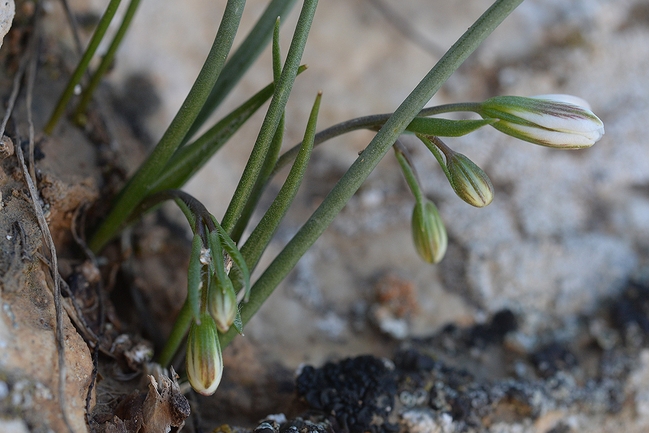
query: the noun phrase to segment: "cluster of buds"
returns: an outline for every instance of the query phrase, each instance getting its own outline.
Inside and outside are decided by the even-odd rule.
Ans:
[[[242,287],[245,287],[245,300],[249,292],[249,274],[246,263],[234,243],[210,214],[208,218],[197,218],[194,225],[195,233],[192,245],[188,274],[188,302],[192,315],[187,344],[186,367],[188,379],[194,390],[203,395],[210,395],[214,393],[221,380],[223,368],[223,362],[218,333],[225,333],[233,326],[241,333],[241,319],[239,313],[237,295],[229,272],[236,266],[238,275],[242,276]]]
[[[456,121],[465,123],[456,127],[450,126],[454,121],[436,122],[413,122],[410,127],[431,151],[435,155],[456,195],[472,206],[483,207],[491,203],[494,196],[494,188],[487,174],[466,156],[450,149],[438,136],[456,136],[463,135],[487,124],[506,134],[526,141],[545,146],[564,149],[577,149],[590,147],[604,135],[604,124],[591,110],[587,102],[577,97],[566,95],[544,95],[529,98],[513,96],[502,96],[491,98],[479,104],[459,104],[465,109],[477,112],[485,121]],[[443,258],[447,245],[447,235],[436,207],[430,200],[424,198],[412,165],[406,156],[405,148],[397,142],[395,151],[403,172],[416,200],[412,218],[412,229],[415,248],[422,259],[430,263],[437,263]]]

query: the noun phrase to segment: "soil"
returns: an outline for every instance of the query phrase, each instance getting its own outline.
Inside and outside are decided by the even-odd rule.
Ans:
[[[29,155],[25,80],[0,153],[0,432],[135,432],[198,431],[274,433],[295,432],[534,432],[613,431],[644,432],[649,426],[649,288],[646,278],[629,278],[635,262],[620,242],[578,244],[576,250],[604,248],[623,263],[601,278],[579,280],[579,290],[570,292],[573,267],[548,282],[561,295],[552,299],[543,286],[524,281],[540,290],[529,292],[481,280],[489,269],[509,279],[508,268],[525,269],[525,257],[536,263],[538,251],[569,257],[571,244],[551,243],[587,225],[626,239],[635,236],[618,234],[611,197],[603,219],[572,217],[570,205],[550,214],[560,221],[551,227],[521,206],[514,236],[508,237],[508,215],[528,197],[517,189],[504,165],[525,166],[495,146],[489,147],[502,158],[484,157],[482,162],[502,169],[496,188],[512,199],[484,219],[491,229],[474,229],[462,214],[449,225],[452,244],[447,261],[437,270],[414,263],[406,226],[410,211],[396,165],[381,164],[382,177],[373,176],[336,221],[333,229],[300,263],[290,279],[255,319],[246,338],[237,338],[224,352],[225,373],[217,394],[208,398],[195,395],[182,379],[182,355],[174,363],[180,374],[162,369],[151,360],[161,348],[184,299],[190,245],[184,228],[167,208],[148,215],[97,257],[87,254],[83,241],[160,132],[154,127],[169,100],[156,92],[156,76],[145,72],[132,73],[122,84],[102,87],[82,129],[63,118],[52,137],[40,133],[77,59],[59,3],[47,3],[34,86],[35,174],[39,197],[31,196],[13,145]],[[321,200],[366,138],[362,135],[314,156],[305,191],[298,198],[295,211],[278,235],[280,245]],[[527,52],[503,57],[492,45],[464,76],[468,90],[453,81],[443,91],[452,96],[486,96],[497,87],[507,87],[506,72],[515,82],[528,74],[544,88],[544,76],[525,69]],[[7,100],[17,71],[33,34],[33,3],[18,0],[15,20],[0,52],[0,94]],[[54,282],[60,274],[65,380],[61,395]],[[544,42],[554,55],[584,43],[578,35],[561,28]],[[617,30],[625,41],[646,24],[646,7],[638,3]],[[353,15],[339,14],[345,3],[332,2],[325,14],[376,23],[377,14],[353,1]],[[35,213],[34,199],[41,205],[57,251],[58,269],[52,273],[52,260]],[[484,232],[501,237],[489,263]],[[532,240],[530,254],[518,254],[508,246]],[[628,226],[642,227],[642,198],[638,209]],[[561,63],[569,72],[581,57],[575,54]],[[357,55],[363,67],[374,66],[373,56]],[[591,290],[582,281],[605,284],[605,289]],[[629,181],[636,197],[644,181]],[[548,59],[532,56],[540,70]],[[603,195],[585,191],[589,203]],[[241,151],[231,158],[237,163],[246,158]],[[404,96],[390,93],[388,105]],[[210,174],[203,173],[200,182],[210,184]],[[327,120],[336,119],[341,113],[327,113]],[[445,204],[445,192],[435,197]],[[547,263],[563,270],[556,260]]]

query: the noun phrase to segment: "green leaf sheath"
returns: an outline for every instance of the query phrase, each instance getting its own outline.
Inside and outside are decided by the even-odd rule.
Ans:
[[[187,143],[200,128],[230,92],[267,45],[271,38],[272,30],[277,18],[288,14],[296,0],[272,0],[253,28],[230,58],[224,68],[216,83],[213,87],[204,105],[184,138],[183,143]]]
[[[496,119],[464,120],[453,120],[438,118],[417,117],[410,123],[406,129],[407,131],[426,135],[446,137],[459,137],[470,133],[486,125],[494,123]]]
[[[291,90],[298,71],[301,58],[318,2],[317,0],[305,0],[298,20],[294,34],[280,78],[275,88],[274,94],[247,164],[222,221],[222,226],[229,234],[238,220],[257,180],[273,137],[283,114]]]
[[[308,122],[302,146],[286,180],[275,199],[250,236],[242,247],[241,252],[253,271],[280,223],[294,199],[301,184],[312,152],[317,119],[322,94],[318,94],[311,112]]]
[[[131,213],[150,191],[150,187],[158,177],[188,131],[206,100],[222,69],[233,42],[245,4],[245,0],[228,0],[223,17],[213,44],[206,61],[183,104],[154,150],[121,192],[110,212],[90,241],[89,246],[94,252],[98,252],[117,232]]]
[[[81,99],[75,113],[75,121],[79,123],[86,123],[82,119],[92,98],[93,93],[99,85],[102,78],[112,63],[118,48],[122,41],[140,3],[140,0],[131,0],[122,20],[122,22],[109,47],[102,59],[99,66],[92,76],[90,81],[87,87],[82,94]]]
[[[51,135],[58,121],[65,111],[67,104],[74,94],[74,89],[80,82],[95,52],[107,30],[111,21],[117,10],[121,0],[111,0],[98,24],[85,52],[84,53],[60,98],[48,122],[44,128],[44,134]]]
[[[395,141],[448,78],[480,44],[523,0],[497,0],[462,36],[437,63],[387,121],[370,143],[328,195],[310,218],[279,254],[255,283],[252,288],[250,301],[242,307],[242,319],[246,324],[261,305],[323,232],[379,162]],[[221,343],[226,344],[233,338],[235,330],[221,336]]]

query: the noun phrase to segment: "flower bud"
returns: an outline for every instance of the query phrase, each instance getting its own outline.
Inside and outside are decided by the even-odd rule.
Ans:
[[[453,152],[447,159],[446,164],[449,174],[449,180],[452,187],[456,194],[463,200],[469,204],[476,207],[484,207],[492,202],[494,194],[494,189],[490,180],[484,171],[463,154]]]
[[[446,231],[442,220],[433,202],[429,200],[425,200],[415,204],[412,217],[412,231],[415,247],[420,257],[425,261],[429,263],[438,263],[443,257],[446,251],[448,239]]]
[[[569,95],[541,95],[534,97],[502,96],[491,98],[480,104],[479,114],[485,118],[494,118],[500,120],[492,124],[493,127],[504,133],[523,140],[544,146],[568,149],[574,149],[590,147],[604,135],[604,123],[591,111],[587,102],[579,98]]]
[[[238,310],[237,298],[231,280],[226,276],[222,285],[216,284],[211,284],[208,305],[209,312],[214,320],[219,331],[223,333],[227,332],[234,321]],[[217,280],[214,277],[213,281]]]
[[[189,332],[187,342],[186,367],[187,375],[192,388],[197,392],[203,395],[212,395],[218,387],[222,376],[223,368],[223,360],[215,322],[209,314],[203,313],[200,318],[200,324],[192,322]]]

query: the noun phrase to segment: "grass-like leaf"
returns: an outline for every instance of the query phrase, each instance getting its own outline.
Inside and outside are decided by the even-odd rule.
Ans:
[[[228,0],[216,37],[206,60],[197,78],[184,102],[154,150],[123,189],[106,218],[92,237],[89,243],[91,249],[96,253],[121,229],[124,222],[135,208],[151,192],[151,187],[163,171],[166,165],[184,138],[206,100],[222,69],[231,47],[238,28],[246,0]]]
[[[222,221],[223,228],[230,234],[240,217],[260,174],[273,137],[282,117],[288,98],[298,71],[301,58],[318,2],[317,0],[305,0],[301,11],[282,72],[275,88],[274,94],[247,164]]]
[[[496,119],[462,120],[452,120],[440,118],[417,117],[407,126],[406,131],[432,136],[451,137],[459,137],[470,133],[486,125],[494,123]]]
[[[102,58],[100,64],[92,76],[87,87],[83,92],[79,103],[75,112],[74,119],[76,123],[85,124],[85,113],[95,91],[99,85],[102,78],[112,63],[116,52],[124,37],[131,23],[137,9],[141,0],[131,0],[122,20],[122,22],[111,43],[108,49]]]
[[[283,114],[274,135],[267,153],[260,173],[251,192],[250,196],[244,207],[241,215],[232,230],[231,235],[232,239],[238,243],[262,195],[270,175],[277,161],[283,143],[285,124],[285,114]],[[272,53],[272,60],[274,83],[278,82],[281,75],[282,66],[281,63],[281,54],[279,40],[280,20],[278,16],[273,32]]]
[[[58,121],[65,111],[67,104],[74,94],[75,87],[80,83],[84,73],[85,73],[94,54],[105,34],[119,6],[121,0],[111,0],[102,16],[84,53],[60,98],[48,122],[44,128],[44,132],[49,135],[52,133]]]
[[[320,92],[316,98],[309,118],[302,146],[285,182],[282,186],[277,196],[248,239],[241,249],[242,254],[250,265],[251,269],[255,268],[262,254],[294,199],[301,184],[312,152],[317,120],[322,95]]]
[[[276,22],[277,17],[284,16],[290,11],[296,0],[272,0],[245,39],[228,60],[221,74],[212,89],[206,101],[186,135],[182,143],[190,142],[189,141],[221,103],[234,87],[267,45],[271,38],[272,29]]]
[[[475,22],[436,64],[409,95],[379,131],[373,139],[308,220],[273,261],[253,286],[250,301],[242,307],[242,317],[244,324],[250,319],[277,286],[324,231],[381,160],[399,136],[449,77],[483,41],[523,0],[496,0],[492,6]],[[221,343],[225,345],[234,337],[234,331],[220,336]]]

